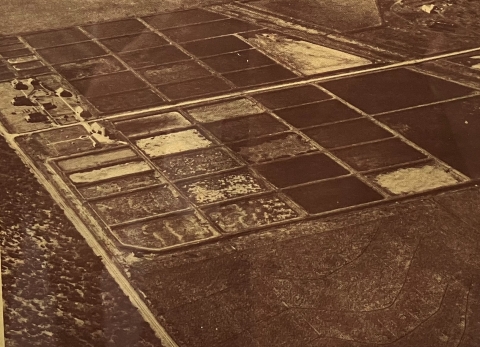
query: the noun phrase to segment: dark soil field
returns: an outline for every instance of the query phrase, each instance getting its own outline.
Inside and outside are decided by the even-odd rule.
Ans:
[[[121,347],[156,347],[162,345],[153,332],[107,272],[102,263],[47,193],[1,137],[0,140],[0,197],[0,228],[3,292],[6,340],[8,347],[58,346],[99,347],[110,346]]]

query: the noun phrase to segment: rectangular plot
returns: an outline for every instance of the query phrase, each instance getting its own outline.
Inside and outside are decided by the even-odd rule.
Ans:
[[[286,89],[258,94],[252,96],[268,108],[272,110],[304,104],[331,99],[331,96],[314,86],[310,85],[295,87]]]
[[[284,190],[284,192],[309,213],[314,214],[338,209],[362,204],[383,199],[381,195],[358,179],[354,177],[346,177],[333,180],[315,183],[295,188]]]
[[[72,182],[76,184],[82,184],[108,180],[119,177],[133,174],[140,173],[153,170],[146,162],[138,161],[125,163],[103,167],[99,169],[95,169],[90,171],[84,171],[71,174],[69,177]]]
[[[20,57],[28,55],[33,53],[28,49],[26,48],[21,48],[23,49],[19,49],[11,51],[7,51],[0,53],[1,56],[6,59]]]
[[[169,112],[167,113],[159,114],[128,120],[114,122],[115,127],[125,135],[129,137],[136,136],[140,136],[171,129],[186,127],[192,124],[178,112]]]
[[[14,69],[18,71],[25,70],[35,69],[39,68],[44,67],[44,66],[43,62],[39,61],[31,61],[33,62],[29,62],[12,65]]]
[[[0,46],[12,45],[13,44],[21,43],[19,39],[17,37],[11,36],[13,37],[8,37],[0,38]]]
[[[204,22],[213,21],[226,18],[225,16],[212,12],[201,9],[191,9],[187,10],[156,15],[143,18],[146,22],[157,29],[163,29],[175,27]]]
[[[11,64],[16,64],[30,62],[37,61],[38,59],[38,57],[34,55],[28,55],[26,56],[19,57],[15,58],[11,58],[7,59],[7,62]]]
[[[315,154],[295,157],[285,160],[263,164],[255,167],[258,172],[265,177],[278,188],[282,188],[305,183],[350,174],[348,171],[333,160],[324,154],[318,153]]]
[[[162,183],[161,178],[153,172],[147,172],[113,179],[99,184],[77,187],[78,191],[86,198],[95,198],[129,190],[140,188]]]
[[[276,65],[269,66],[251,69],[243,71],[233,72],[224,74],[224,76],[232,82],[239,87],[246,87],[251,86],[271,83],[280,81],[285,80],[297,78],[295,74],[289,70],[281,66]]]
[[[8,81],[14,78],[15,78],[15,74],[13,72],[7,71],[9,72],[0,72],[0,81]]]
[[[17,43],[17,44],[2,46],[0,46],[0,54],[4,52],[8,52],[21,49],[25,49],[26,48],[24,44],[22,43]]]
[[[178,153],[191,150],[209,147],[214,144],[204,136],[196,129],[189,129],[187,130],[177,131],[152,137],[140,139],[135,142],[138,147],[146,154],[152,158],[170,154]]]
[[[228,101],[220,102],[203,106],[187,109],[188,113],[199,122],[206,123],[223,120],[236,117],[264,113],[263,109],[250,100],[245,98]]]
[[[262,32],[248,33],[244,35],[247,41],[253,46],[261,50],[276,60],[292,68],[306,76],[343,70],[357,68],[365,65],[372,64],[370,60],[341,51],[316,44],[304,40],[272,32],[264,31]]]
[[[24,70],[18,70],[17,72],[19,77],[22,78],[33,77],[37,77],[44,74],[51,73],[51,70],[47,67],[45,66],[37,68]]]
[[[141,89],[146,87],[146,84],[131,72],[127,71],[125,72],[120,72],[115,74],[93,77],[72,81],[72,85],[82,94],[87,97],[96,97],[116,93],[125,92],[131,90]]]
[[[166,84],[180,82],[210,76],[211,73],[194,61],[186,61],[172,64],[157,66],[139,70],[139,73],[143,75],[147,80],[153,84],[161,85]]]
[[[254,228],[265,226],[270,224],[284,221],[299,217],[299,213],[292,208],[277,195],[247,199],[206,209],[205,211],[209,218],[224,231],[227,233],[234,233],[243,231]]]
[[[287,108],[275,111],[275,114],[289,123],[298,128],[303,128],[328,123],[357,118],[361,117],[361,114],[355,111],[337,100],[329,100],[321,102]]]
[[[198,241],[220,235],[210,225],[209,223],[194,214],[178,214],[175,215],[117,228],[113,229],[113,233],[123,243],[131,246],[161,249],[166,247]]]
[[[71,141],[67,141],[55,143],[50,145],[55,152],[57,156],[61,156],[68,155],[77,154],[77,153],[95,149],[95,146],[90,138],[78,138],[76,139],[72,139]]]
[[[191,59],[190,57],[181,51],[177,48],[173,46],[162,46],[153,48],[129,52],[120,54],[121,59],[134,68],[139,68],[149,66],[171,63],[178,61],[187,60]]]
[[[204,58],[203,61],[208,65],[217,71],[221,73],[247,69],[257,67],[276,64],[275,62],[263,54],[254,49],[220,55],[208,58]]]
[[[122,93],[95,98],[89,98],[89,101],[101,112],[108,113],[129,110],[133,110],[148,107],[160,105],[165,103],[164,99],[159,96],[149,89],[144,89],[142,90],[131,91],[124,93]]]
[[[5,65],[0,65],[0,74],[11,72],[9,68]]]
[[[114,52],[124,52],[148,48],[165,45],[170,43],[160,36],[154,33],[150,32],[143,32],[139,34],[130,35],[105,39],[101,40],[101,43]]]
[[[108,198],[93,202],[92,205],[106,223],[112,225],[165,213],[184,209],[187,205],[183,198],[174,191],[168,187],[156,187],[156,188],[137,191],[118,196]]]
[[[260,114],[214,122],[205,124],[205,127],[221,140],[225,142],[229,142],[249,139],[264,135],[277,133],[288,130],[287,126],[280,122],[269,114]]]
[[[32,134],[29,137],[31,145],[33,143],[34,150],[42,149],[47,155],[51,157],[75,154],[77,154],[83,151],[87,151],[95,149],[93,141],[89,138],[87,130],[82,125],[75,125],[71,127],[57,128]]]
[[[65,171],[78,170],[78,171],[99,166],[122,160],[133,159],[137,157],[136,153],[132,149],[128,148],[123,148],[105,152],[90,154],[85,156],[68,159],[61,160],[57,162],[58,166]]]
[[[101,57],[83,60],[76,62],[63,64],[55,66],[55,69],[68,79],[70,80],[74,79],[78,79],[97,75],[114,73],[126,69],[118,60],[111,56],[105,56]]]
[[[103,49],[95,43],[90,41],[81,43],[57,47],[48,48],[37,50],[40,55],[51,64],[59,64],[69,62],[105,55],[106,53]]]
[[[394,195],[403,195],[422,192],[441,187],[453,185],[459,182],[457,178],[445,169],[433,163],[410,166],[384,172],[372,174],[366,177]]]
[[[222,148],[213,148],[191,153],[165,157],[153,160],[157,167],[168,177],[173,180],[176,180],[201,175],[234,168],[241,165],[234,159]]]
[[[283,158],[287,158],[317,150],[313,145],[300,136],[294,133],[286,133],[258,139],[250,139],[246,141],[238,142],[229,144],[229,147],[240,155],[246,160],[251,163],[258,163]]]
[[[44,32],[29,34],[24,36],[25,40],[33,47],[37,49],[63,45],[78,42],[90,40],[85,34],[75,27],[53,31]]]
[[[478,110],[480,106],[480,97],[465,99],[398,112],[376,117],[380,121],[403,135],[435,156],[469,177],[474,178],[480,178],[480,161],[478,157],[480,150],[480,119],[478,115]]]
[[[173,40],[179,42],[184,42],[198,40],[213,37],[227,35],[235,33],[256,30],[260,28],[250,23],[230,18],[224,20],[187,26],[171,29],[163,30],[164,34]]]
[[[323,126],[303,130],[304,133],[325,148],[332,148],[351,145],[359,143],[377,140],[394,136],[393,134],[384,129],[367,119],[360,119]]]
[[[147,29],[142,23],[135,19],[127,19],[119,21],[101,23],[85,26],[82,27],[96,38],[105,38],[109,37],[120,36],[137,33],[147,30]]]
[[[244,170],[240,170],[235,172],[221,174],[179,184],[179,188],[192,200],[198,204],[207,204],[261,192],[267,191],[267,189],[263,183],[253,176],[250,172]]]
[[[73,139],[88,135],[89,134],[84,127],[80,125],[76,125],[76,126],[46,131],[39,133],[39,135],[46,144],[51,143],[63,141],[70,139]]]
[[[333,154],[357,170],[362,171],[376,169],[422,159],[426,158],[425,155],[398,139],[390,139],[384,141],[356,146],[332,151]]]
[[[252,48],[249,44],[238,38],[236,36],[230,35],[231,36],[226,36],[185,43],[184,42],[183,47],[196,56],[201,58],[216,55],[248,49]]]
[[[467,87],[435,77],[423,74],[406,69],[397,69],[326,82],[321,85],[343,99],[366,112],[372,114],[401,109],[470,94],[474,91]]]
[[[159,90],[169,98],[173,100],[178,100],[187,99],[199,96],[211,94],[216,94],[230,90],[233,88],[224,81],[216,76],[215,76],[192,80],[184,82],[166,85],[157,86],[158,91]]]

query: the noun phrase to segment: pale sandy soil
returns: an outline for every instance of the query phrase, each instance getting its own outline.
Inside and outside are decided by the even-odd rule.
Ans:
[[[76,183],[85,183],[94,182],[105,179],[109,179],[119,177],[127,174],[138,173],[147,171],[151,169],[146,162],[132,162],[130,163],[125,163],[94,170],[91,171],[75,173],[70,176],[71,180]]]
[[[367,59],[305,41],[292,39],[276,33],[260,33],[247,40],[255,47],[303,74],[304,75],[310,75],[339,70],[352,68],[372,64]]]

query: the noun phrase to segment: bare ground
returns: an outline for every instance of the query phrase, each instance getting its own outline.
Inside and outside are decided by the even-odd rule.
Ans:
[[[0,35],[10,35],[15,33],[57,28],[88,23],[119,19],[127,17],[152,14],[189,8],[229,2],[229,0],[119,0],[113,1],[95,0],[3,0],[0,3]]]

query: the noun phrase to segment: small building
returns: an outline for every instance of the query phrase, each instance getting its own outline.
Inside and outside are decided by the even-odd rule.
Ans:
[[[46,111],[54,109],[57,107],[54,103],[50,102],[43,102],[42,101],[41,106],[43,110],[48,110]]]
[[[34,123],[47,121],[48,119],[47,115],[44,114],[39,112],[32,112],[25,117],[25,120],[30,123]]]
[[[65,88],[60,87],[55,90],[55,94],[60,97],[72,97],[73,95],[72,93],[64,89]]]
[[[27,90],[29,89],[28,85],[17,79],[15,79],[11,81],[11,83],[12,87],[17,90]]]
[[[78,121],[82,121],[84,120],[82,116],[84,109],[80,106],[76,106],[74,109],[74,116]]]
[[[33,101],[25,96],[16,96],[18,97],[14,97],[11,101],[11,104],[14,106],[34,106],[35,104]]]
[[[107,136],[107,131],[106,127],[97,122],[94,122],[89,124],[91,133],[99,134],[103,136]]]
[[[76,106],[74,109],[74,115],[77,120],[82,121],[91,117],[91,116],[90,112],[85,110],[80,106]]]

